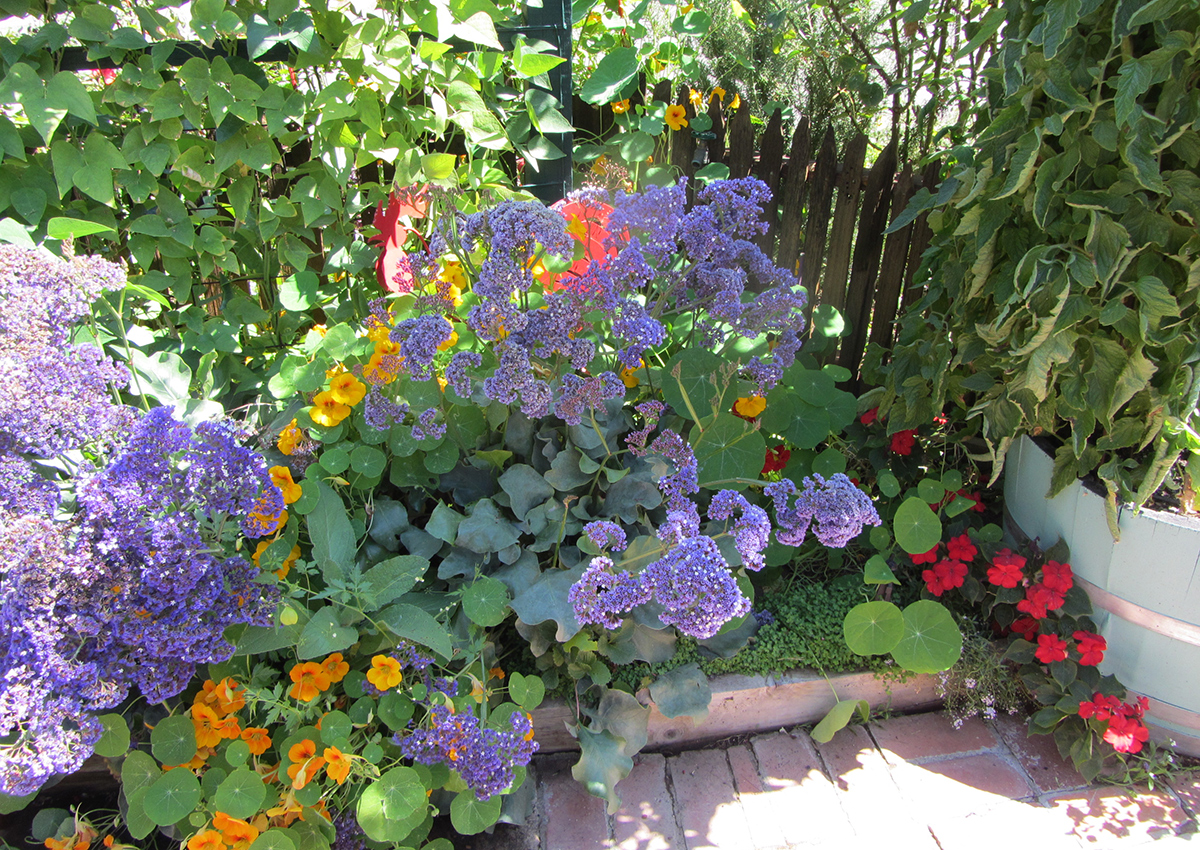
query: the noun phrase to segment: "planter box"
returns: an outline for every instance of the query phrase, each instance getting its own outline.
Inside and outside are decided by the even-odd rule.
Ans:
[[[707,718],[695,725],[690,717],[666,718],[652,704],[646,751],[686,745],[691,746],[739,735],[763,732],[821,720],[836,703],[835,694],[842,700],[866,699],[872,708],[903,712],[927,709],[940,705],[933,675],[914,675],[905,682],[886,682],[869,672],[855,672],[825,677],[813,670],[793,670],[780,677],[725,675],[711,679],[712,697]],[[533,712],[533,723],[540,754],[579,749],[577,741],[567,732],[566,723],[575,721],[574,709],[561,700],[552,700]]]
[[[1106,521],[1104,498],[1076,481],[1053,499],[1044,498],[1050,486],[1053,458],[1028,437],[1022,437],[1007,455],[1005,473],[1005,506],[1007,531],[1013,539],[1035,539],[1043,549],[1062,539],[1070,549],[1070,562],[1077,581],[1088,593],[1095,610],[1094,618],[1110,646],[1100,667],[1102,673],[1115,675],[1128,689],[1151,699],[1147,722],[1156,740],[1174,740],[1179,751],[1200,756],[1200,521],[1171,513],[1119,508],[1120,543],[1113,540]]]

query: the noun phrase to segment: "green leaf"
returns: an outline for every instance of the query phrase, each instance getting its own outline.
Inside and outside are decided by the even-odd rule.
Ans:
[[[500,580],[486,576],[477,579],[464,590],[462,600],[463,611],[474,625],[487,628],[499,625],[506,618],[509,608],[508,589]]]
[[[422,156],[421,161],[422,171],[429,180],[445,180],[453,176],[456,162],[456,158],[453,154],[439,153],[435,153]]]
[[[278,289],[280,305],[285,309],[296,312],[305,311],[317,305],[319,280],[318,276],[313,272],[305,270],[286,277]]]
[[[819,743],[828,743],[836,733],[847,726],[856,710],[857,710],[865,723],[869,717],[869,703],[865,700],[845,700],[838,702],[814,728],[810,736]]]
[[[617,149],[622,159],[628,164],[632,165],[644,162],[653,155],[656,145],[655,138],[646,133],[639,130],[632,133],[621,134]]]
[[[604,105],[620,99],[621,92],[629,82],[633,80],[640,68],[636,49],[632,47],[620,47],[607,53],[579,91],[579,95],[586,103]]]
[[[505,131],[499,120],[488,108],[479,94],[467,83],[456,79],[447,85],[446,98],[451,111],[450,120],[462,128],[467,137],[468,141],[490,150],[501,150],[510,147]]]
[[[750,424],[731,414],[722,413],[701,432],[697,428],[693,433],[694,441],[693,446],[698,465],[698,476],[701,487],[720,486],[724,488],[741,489],[746,486],[746,481],[757,480],[766,458],[766,444],[762,434]]]
[[[893,522],[893,531],[896,542],[909,554],[920,554],[930,551],[942,538],[942,525],[940,520],[925,501],[918,497],[913,496],[906,499],[897,510]]]
[[[387,841],[407,834],[424,817],[427,810],[426,788],[418,772],[410,767],[396,767],[386,772],[376,781],[367,786],[359,797],[356,809],[357,820],[367,837],[375,841]]]
[[[539,706],[544,699],[545,691],[545,686],[541,678],[535,675],[525,675],[514,671],[509,676],[508,685],[509,697],[525,711],[531,711]]]
[[[650,694],[659,710],[665,717],[672,718],[688,715],[698,725],[707,717],[712,695],[708,680],[697,663],[692,662],[662,674],[650,685]]]
[[[407,638],[433,650],[445,658],[450,658],[453,653],[452,641],[447,629],[431,615],[414,605],[406,603],[397,603],[381,611],[378,618],[400,637]]]
[[[498,484],[505,493],[509,495],[513,513],[519,521],[525,521],[527,515],[532,508],[543,503],[555,493],[554,487],[549,484],[543,476],[532,467],[526,464],[515,464],[503,472],[498,479]]]
[[[135,791],[149,787],[162,773],[160,767],[149,754],[141,750],[133,750],[127,754],[121,766],[121,783],[127,797]]]
[[[268,829],[260,834],[247,850],[297,850],[296,843],[286,829]],[[314,784],[312,787],[319,787]]]
[[[199,780],[190,770],[176,769],[163,774],[146,789],[143,805],[147,817],[157,826],[170,826],[183,819],[195,809],[201,798],[201,788]]]
[[[897,578],[883,555],[877,554],[870,557],[864,566],[864,583],[871,584],[877,584],[898,583]]]
[[[519,534],[512,523],[501,515],[495,503],[490,499],[484,498],[468,509],[468,516],[460,523],[455,545],[479,554],[498,552],[516,543],[519,539]]]
[[[961,59],[971,54],[996,33],[1005,20],[1006,15],[1004,6],[998,6],[990,9],[980,23],[973,38],[956,53],[955,59]]]
[[[265,801],[267,789],[262,779],[256,771],[246,768],[235,770],[219,785],[213,801],[217,810],[224,812],[234,818],[247,819],[257,813]]]
[[[962,634],[949,611],[942,604],[929,600],[918,600],[905,608],[903,613],[904,635],[892,651],[893,660],[904,669],[918,673],[934,673],[949,669],[962,656]]]
[[[145,798],[149,789],[144,787],[130,793],[128,789],[124,789],[127,803],[127,812],[125,818],[126,826],[131,836],[139,840],[143,839],[155,831],[156,825],[147,815],[145,809]]]
[[[47,224],[47,238],[60,240],[107,232],[116,233],[115,229],[110,226],[91,221],[61,217],[52,217]]]
[[[884,654],[893,650],[904,634],[904,620],[900,609],[890,602],[880,600],[858,604],[847,613],[843,623],[843,632],[847,647],[860,656]]]
[[[712,402],[718,394],[715,383],[725,363],[724,359],[712,352],[701,349],[684,349],[671,358],[662,371],[662,390],[664,399],[678,415],[691,420],[704,420],[712,416]],[[676,368],[680,369],[678,377],[674,375]]]
[[[574,130],[573,126],[562,114],[559,110],[560,104],[558,100],[548,93],[540,89],[530,88],[526,92],[524,97],[530,119],[534,127],[541,133],[557,133],[570,132]]]
[[[413,555],[401,555],[384,560],[367,570],[363,577],[364,583],[369,585],[375,608],[381,608],[411,590],[425,574],[430,564],[429,560]]]
[[[673,31],[682,35],[697,36],[705,36],[712,25],[712,17],[702,10],[694,9],[673,19],[671,27]]]
[[[357,642],[359,632],[353,627],[340,625],[333,606],[325,606],[318,611],[305,626],[300,635],[296,650],[298,658],[305,660],[323,656],[333,652],[345,649]]]
[[[887,470],[880,472],[877,478],[877,485],[881,493],[888,498],[893,498],[899,494],[901,490],[900,483],[894,474]]]
[[[586,566],[581,565],[569,570],[550,570],[542,573],[537,580],[522,592],[516,595],[510,604],[522,622],[532,626],[551,619],[557,623],[556,640],[560,643],[565,643],[578,633],[581,627],[575,617],[574,611],[568,599],[569,590],[582,576]]]
[[[586,788],[591,795],[607,800],[609,814],[615,814],[620,806],[620,799],[615,789],[618,782],[630,773],[633,767],[633,760],[624,753],[624,742],[607,731],[597,732],[582,726],[577,729],[581,753],[580,759],[572,768],[572,776]]]
[[[458,793],[451,804],[450,811],[451,822],[456,832],[462,835],[475,835],[494,825],[500,816],[503,797],[497,794],[484,801],[480,801],[473,790],[468,789]]]
[[[920,498],[930,505],[934,505],[942,501],[945,495],[945,490],[941,483],[933,479],[925,478],[918,483],[917,491]]]
[[[134,377],[130,384],[129,390],[135,394],[142,395],[168,406],[187,401],[192,377],[192,371],[179,355],[168,352],[158,352],[149,357],[136,348],[132,352],[130,364]]]
[[[350,453],[350,468],[364,476],[373,477],[380,476],[386,470],[388,458],[383,451],[373,446],[358,446]]]
[[[518,75],[527,79],[546,73],[566,61],[564,57],[551,54],[533,52],[522,46],[514,49],[513,54],[513,67]]]
[[[319,498],[316,507],[307,515],[307,526],[312,544],[314,560],[325,570],[327,564],[342,573],[353,564],[357,544],[355,535],[341,497],[325,482],[318,481]]]
[[[151,732],[151,750],[155,758],[164,765],[171,766],[180,765],[190,761],[197,753],[197,740],[194,726],[190,718],[178,715],[165,718],[158,723]],[[167,823],[174,823],[177,818]]]
[[[128,752],[130,744],[130,731],[124,717],[119,714],[111,713],[101,715],[96,719],[102,724],[103,732],[101,737],[95,746],[95,753],[100,756],[111,758],[117,758],[124,755]]]

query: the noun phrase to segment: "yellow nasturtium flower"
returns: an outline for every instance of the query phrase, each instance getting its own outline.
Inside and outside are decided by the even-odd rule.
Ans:
[[[628,112],[630,108],[630,100],[627,99],[611,102],[611,107],[614,114],[624,114]]]
[[[686,108],[678,104],[668,106],[665,116],[665,121],[670,128],[674,131],[678,131],[688,126],[688,122],[686,118]]]
[[[281,491],[285,505],[295,503],[302,496],[302,489],[292,478],[291,470],[285,466],[272,466],[268,471],[272,481]]]
[[[366,396],[367,387],[352,374],[348,372],[343,372],[331,378],[329,392],[332,397],[336,402],[350,406],[358,404]]]
[[[333,428],[352,413],[349,405],[337,401],[329,391],[324,391],[317,394],[313,399],[313,404],[309,411],[310,416],[314,422],[323,427]]]
[[[277,445],[279,451],[285,455],[291,455],[295,450],[300,441],[303,439],[303,432],[298,428],[296,419],[293,419],[280,433],[278,438]]]
[[[763,396],[755,395],[738,398],[733,407],[733,412],[739,416],[748,419],[753,419],[760,415],[765,409],[766,405],[766,401]]]

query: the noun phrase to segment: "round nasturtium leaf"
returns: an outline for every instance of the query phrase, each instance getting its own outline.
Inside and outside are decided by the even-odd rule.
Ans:
[[[249,850],[297,850],[296,843],[286,830],[280,829],[269,829],[264,832],[250,845]]]
[[[940,603],[930,600],[918,600],[905,608],[903,612],[904,634],[892,651],[893,658],[902,668],[918,673],[933,673],[947,670],[957,662],[962,652],[962,634],[949,611]]]
[[[919,497],[927,503],[931,505],[935,505],[941,502],[945,495],[945,488],[940,482],[933,479],[925,478],[918,483],[917,489]]]
[[[168,826],[177,823],[192,812],[201,799],[201,789],[200,782],[190,770],[176,769],[165,773],[150,785],[143,799],[143,806],[146,814],[153,823],[159,826]]]
[[[424,818],[428,805],[425,786],[417,772],[409,767],[397,767],[384,773],[379,779],[368,786],[360,795],[356,810],[357,821],[367,837],[377,841],[389,841],[398,836],[405,836]]]
[[[173,716],[162,719],[151,732],[151,750],[154,757],[165,766],[180,765],[190,761],[197,753],[197,742],[195,728],[190,718],[182,716]]]
[[[125,757],[121,767],[121,782],[127,798],[139,789],[147,787],[159,777],[162,772],[155,760],[148,754],[140,750],[134,750]]]
[[[896,583],[898,580],[884,556],[877,554],[869,558],[864,567],[864,583],[871,584],[881,584]]]
[[[252,769],[242,768],[232,772],[219,786],[215,795],[215,804],[217,809],[235,818],[247,819],[257,813],[266,798],[266,787],[261,777]]]
[[[495,578],[485,576],[478,579],[465,589],[462,600],[463,611],[474,624],[486,628],[498,625],[505,619],[509,610],[509,596],[507,587]]]
[[[324,715],[321,720],[321,734],[322,740],[326,745],[330,745],[349,737],[352,731],[352,723],[348,715],[341,711],[333,710]]]
[[[98,719],[103,726],[102,736],[95,746],[95,753],[103,757],[114,758],[120,757],[128,751],[130,742],[130,731],[124,717],[119,714],[112,713],[101,715]]]
[[[865,656],[883,654],[892,651],[904,633],[904,620],[899,608],[891,602],[883,601],[872,601],[859,604],[850,610],[844,620],[843,629],[847,647],[857,654]]]
[[[249,758],[250,754],[249,746],[246,741],[240,740],[233,740],[226,748],[225,753],[225,759],[230,765],[235,767],[245,764]]]
[[[451,822],[455,830],[461,835],[470,835],[479,833],[496,823],[501,813],[502,798],[498,794],[485,801],[479,801],[473,791],[468,789],[459,793],[451,803]]]
[[[910,554],[921,554],[929,551],[940,542],[942,535],[942,523],[926,501],[913,495],[905,500],[897,510],[893,522],[893,531],[897,544]]]

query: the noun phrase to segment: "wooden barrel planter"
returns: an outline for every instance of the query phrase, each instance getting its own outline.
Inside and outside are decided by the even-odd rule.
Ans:
[[[1151,700],[1146,720],[1154,740],[1175,742],[1175,750],[1200,757],[1200,520],[1171,513],[1122,507],[1119,514],[1120,542],[1114,541],[1108,529],[1103,496],[1077,481],[1053,498],[1047,499],[1054,457],[1035,441],[1023,436],[1008,454],[1005,467],[1005,520],[1010,537],[1036,539],[1043,549],[1062,539],[1068,547],[1076,582],[1086,590],[1095,609],[1094,618],[1109,645],[1100,672],[1114,675],[1130,690]]]

